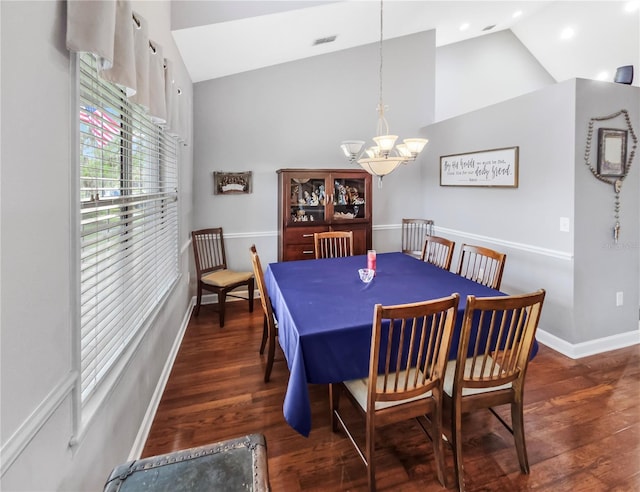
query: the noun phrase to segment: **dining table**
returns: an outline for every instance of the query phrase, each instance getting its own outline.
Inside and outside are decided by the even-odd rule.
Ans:
[[[308,436],[312,428],[309,384],[326,384],[367,377],[369,369],[369,359],[374,308],[375,304],[394,305],[434,300],[455,293],[460,295],[457,317],[448,359],[456,359],[458,343],[467,296],[486,297],[507,295],[407,254],[392,252],[378,254],[375,276],[370,283],[362,283],[358,270],[367,266],[367,255],[270,263],[264,272],[266,285],[278,324],[278,338],[290,372],[283,405],[283,414],[289,425],[304,436]],[[535,343],[532,355],[538,350]]]

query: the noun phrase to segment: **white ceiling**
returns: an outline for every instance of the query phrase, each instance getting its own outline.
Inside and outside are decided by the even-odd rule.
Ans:
[[[612,80],[616,67],[632,64],[635,70],[634,85],[640,85],[640,0],[624,1],[464,1],[384,0],[384,40],[436,28],[436,45],[440,46],[507,29],[511,30],[557,81],[576,77],[580,78]],[[174,38],[194,83],[380,41],[380,3],[376,0],[310,1],[174,0],[172,4],[172,26]],[[313,46],[315,39],[336,36],[335,42]],[[574,30],[572,39],[561,40],[561,32],[568,27]],[[470,24],[466,31],[459,30],[463,23]],[[522,12],[517,18],[512,17],[516,11]]]

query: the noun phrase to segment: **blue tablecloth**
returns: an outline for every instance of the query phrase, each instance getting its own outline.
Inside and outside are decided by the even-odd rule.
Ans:
[[[367,376],[368,370],[374,304],[391,305],[423,301],[443,297],[455,292],[460,294],[459,311],[450,354],[451,359],[456,357],[460,330],[467,294],[484,297],[504,294],[402,253],[377,254],[377,275],[370,284],[363,284],[358,277],[358,269],[366,267],[366,256],[273,263],[265,270],[265,279],[279,326],[279,341],[288,363],[290,376],[283,406],[284,416],[288,423],[301,434],[308,436],[311,428],[311,410],[307,383],[333,383]]]

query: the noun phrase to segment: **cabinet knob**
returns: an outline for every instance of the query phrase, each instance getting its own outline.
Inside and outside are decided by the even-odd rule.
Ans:
[[[306,254],[313,254],[315,253],[314,250],[303,250],[303,252],[301,253]]]
[[[303,234],[302,237],[305,238],[309,237],[313,237],[313,234]]]

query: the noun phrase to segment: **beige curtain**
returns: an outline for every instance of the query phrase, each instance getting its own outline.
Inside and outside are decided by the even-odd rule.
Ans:
[[[116,2],[109,0],[95,1],[69,0],[67,4],[67,25],[66,46],[71,51],[81,51],[93,53],[96,57],[100,68],[104,69],[112,67],[114,56],[114,38],[116,19]]]
[[[91,53],[97,58],[100,76],[122,87],[130,101],[143,107],[155,123],[165,126],[168,132],[183,141],[187,140],[187,121],[188,106],[180,95],[180,89],[173,78],[171,61],[164,58],[162,47],[148,37],[147,21],[143,17],[132,11],[131,0],[67,0],[67,29],[66,44],[70,51]]]
[[[144,18],[136,13],[133,13],[134,50],[136,73],[137,92],[134,96],[130,98],[132,102],[139,104],[147,110],[149,109],[149,53],[150,49],[147,22]]]
[[[166,123],[167,119],[165,91],[165,78],[164,59],[161,45],[151,40],[149,54],[149,113],[155,123],[160,124]]]
[[[179,136],[178,127],[179,109],[178,111],[179,100],[178,102],[179,93],[177,85],[174,78],[173,65],[170,60],[165,59],[165,91],[166,99],[167,119],[165,129],[169,134],[177,137]]]
[[[136,62],[134,54],[134,28],[133,15],[130,2],[127,0],[116,0],[116,19],[113,38],[113,62],[111,67],[103,70],[101,76],[106,80],[108,80],[118,85],[124,89],[128,97],[133,96],[136,92]]]

